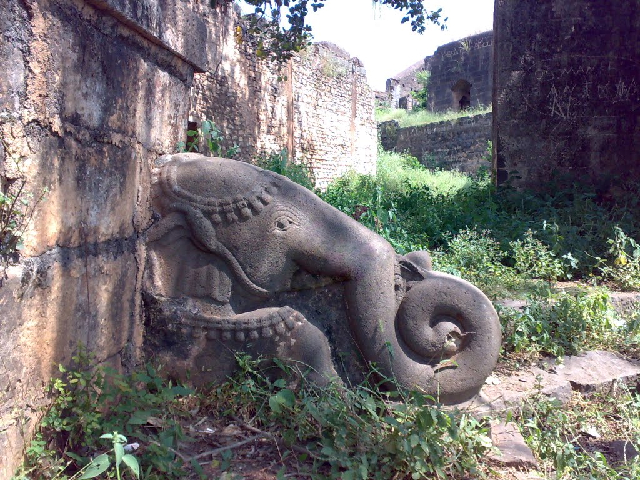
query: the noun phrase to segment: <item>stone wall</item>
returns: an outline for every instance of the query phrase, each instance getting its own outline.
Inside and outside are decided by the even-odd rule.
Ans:
[[[361,62],[338,47],[328,43],[315,44],[294,58],[277,73],[272,67],[258,60],[252,47],[247,41],[239,44],[230,34],[219,45],[223,55],[214,63],[216,68],[197,76],[192,90],[190,118],[195,124],[210,118],[220,127],[225,137],[224,147],[229,148],[236,142],[240,147],[239,159],[250,162],[257,156],[287,150],[292,161],[307,164],[314,173],[317,187],[324,188],[333,179],[350,170],[365,173],[375,173],[377,145],[374,112],[374,95],[366,80],[366,73]],[[232,29],[237,18],[228,17],[221,27],[217,19],[210,16],[212,30],[221,28]]]
[[[428,88],[429,96],[428,101],[430,110],[435,111],[458,110],[459,106],[452,94],[452,86],[459,80],[465,80],[472,84],[471,91],[471,107],[491,105],[492,97],[493,69],[493,32],[489,31],[449,43],[438,48],[433,56],[425,58],[424,69],[431,72],[430,80]]]
[[[387,79],[386,88],[387,104],[392,108],[405,108],[410,109],[415,105],[410,92],[422,89],[415,77],[417,72],[423,70],[429,71],[431,75],[428,86],[428,108],[432,111],[445,111],[451,109],[459,109],[458,99],[454,99],[452,92],[453,85],[460,80],[465,80],[472,84],[471,93],[471,107],[482,105],[486,106],[492,103],[493,61],[493,31],[488,31],[440,46],[432,56],[425,57],[424,61],[413,65],[391,78]]]
[[[516,185],[537,190],[566,187],[578,181],[591,185],[604,198],[628,195],[637,196],[637,183],[640,178],[640,89],[640,3],[636,0],[616,0],[609,2],[593,0],[497,0],[495,10],[495,85],[493,109],[495,118],[493,137],[496,155],[494,159],[498,182],[512,181]]]
[[[248,160],[257,152],[289,148],[296,160],[310,161],[321,183],[349,168],[367,172],[375,168],[375,132],[372,97],[361,63],[331,45],[318,45],[290,63],[284,83],[255,60],[255,54],[246,43],[239,46],[234,36],[238,13],[230,8],[211,9],[210,3],[179,0],[23,0],[0,3],[0,187],[6,192],[26,181],[22,198],[30,200],[20,262],[8,268],[0,290],[0,479],[11,478],[25,442],[31,434],[45,401],[43,388],[61,363],[69,364],[80,342],[97,355],[97,360],[125,370],[138,364],[143,335],[140,289],[145,257],[144,233],[152,221],[148,198],[151,164],[160,155],[174,152],[176,144],[185,138],[189,120],[214,119],[230,140],[242,144],[242,159]]]
[[[406,152],[417,158],[424,165],[429,168],[440,168],[448,170],[457,170],[470,173],[477,173],[481,167],[490,168],[490,164],[487,160],[487,152],[488,142],[491,137],[492,113],[487,113],[479,115],[413,127],[397,128],[397,121],[385,122],[379,126],[383,148],[400,152]]]
[[[402,108],[410,110],[413,108],[414,102],[411,92],[418,91],[422,88],[416,77],[417,73],[425,69],[424,59],[409,67],[386,81],[386,86],[387,106],[391,108]]]
[[[184,129],[190,84],[202,59],[174,34],[187,24],[196,29],[204,24],[180,3],[149,2],[144,22],[127,11],[130,1],[25,0],[0,3],[0,129],[2,136],[0,158],[5,189],[26,179],[27,191],[21,194],[35,210],[25,234],[21,263],[9,268],[0,293],[0,479],[12,477],[18,455],[33,429],[43,403],[43,388],[60,363],[68,364],[80,341],[97,355],[97,360],[124,369],[136,363],[142,333],[138,287],[142,275],[144,252],[141,234],[150,222],[147,201],[151,160],[171,150]]]

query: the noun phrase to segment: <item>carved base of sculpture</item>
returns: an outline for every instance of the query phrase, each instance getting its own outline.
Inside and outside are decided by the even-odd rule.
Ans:
[[[427,252],[413,252],[400,258],[385,240],[319,199],[314,194],[283,177],[242,162],[191,154],[160,157],[152,181],[152,198],[156,221],[148,232],[148,260],[145,275],[146,347],[172,374],[200,385],[222,381],[236,369],[235,354],[239,351],[264,358],[276,357],[304,367],[310,380],[322,384],[339,377],[350,383],[362,380],[373,362],[377,370],[406,388],[422,390],[444,403],[460,403],[476,394],[496,364],[501,338],[497,313],[482,292],[464,280],[432,270]]]

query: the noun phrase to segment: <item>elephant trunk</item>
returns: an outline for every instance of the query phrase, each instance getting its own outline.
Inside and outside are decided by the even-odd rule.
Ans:
[[[367,241],[358,245],[361,260],[346,286],[347,307],[353,333],[364,357],[382,373],[401,386],[421,391],[444,403],[457,403],[467,400],[477,393],[496,364],[501,340],[500,327],[497,315],[491,303],[481,291],[466,281],[440,272],[428,272],[425,279],[412,285],[397,310],[394,274],[396,255],[391,246],[379,236],[368,236]]]

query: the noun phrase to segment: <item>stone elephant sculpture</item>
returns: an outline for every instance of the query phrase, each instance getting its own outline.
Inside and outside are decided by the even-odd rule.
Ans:
[[[387,241],[300,186],[279,175],[239,161],[192,154],[161,156],[153,172],[151,192],[155,221],[147,233],[147,262],[144,291],[147,328],[145,341],[148,351],[161,357],[166,365],[180,376],[189,373],[195,384],[221,380],[233,370],[236,351],[300,362],[309,366],[310,379],[321,384],[338,375],[336,364],[341,354],[335,344],[346,345],[343,337],[349,337],[348,356],[359,356],[403,387],[425,391],[445,403],[460,403],[476,394],[496,364],[501,341],[500,326],[491,302],[476,287],[458,278],[432,270],[427,252],[415,252],[399,257]],[[305,301],[295,300],[306,291],[340,292],[321,300],[314,311],[303,313]],[[341,370],[342,379],[350,373]]]

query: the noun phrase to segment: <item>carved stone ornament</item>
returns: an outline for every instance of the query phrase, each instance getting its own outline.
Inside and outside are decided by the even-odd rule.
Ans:
[[[234,371],[237,351],[265,358],[277,358],[302,367],[311,381],[323,384],[335,378],[350,383],[362,380],[372,364],[383,375],[410,389],[419,389],[446,403],[460,403],[476,394],[496,364],[501,340],[499,320],[491,303],[481,291],[464,280],[432,270],[428,253],[416,251],[400,257],[384,239],[287,178],[240,161],[190,154],[161,156],[152,175],[152,202],[156,220],[147,233],[148,256],[144,285],[146,321],[145,345],[148,353],[158,358],[175,377],[189,378],[196,385],[222,381]]]

